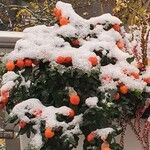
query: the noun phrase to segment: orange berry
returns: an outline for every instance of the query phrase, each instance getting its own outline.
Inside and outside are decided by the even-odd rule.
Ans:
[[[120,32],[121,28],[119,24],[114,24],[112,28],[116,31]]]
[[[144,78],[144,80],[143,78],[144,82],[148,83],[149,85],[150,81],[150,78]]]
[[[24,62],[26,67],[31,67],[32,65],[32,60],[30,59],[25,59],[25,61]]]
[[[128,87],[126,85],[122,85],[122,87],[121,85],[119,89],[120,93],[125,94],[129,93],[128,92]]]
[[[106,148],[102,148],[99,150],[112,150],[108,147],[104,147]]]
[[[66,17],[61,17],[59,21],[59,23],[61,26],[66,25],[70,22]]]
[[[25,65],[24,61],[22,59],[18,59],[16,63],[16,66],[20,68],[23,68]]]
[[[80,97],[77,95],[71,95],[70,98],[70,103],[73,105],[79,105],[80,101]]]
[[[123,40],[120,40],[116,43],[119,49],[123,49],[125,45]]]
[[[60,9],[56,8],[54,8],[53,13],[54,16],[59,18],[61,15],[62,14]]]
[[[103,144],[102,142],[101,149],[102,150],[112,150],[108,147],[110,147],[109,143],[105,142]]]
[[[88,142],[89,142],[93,141],[96,136],[97,135],[93,132],[92,132],[86,137],[88,138],[86,138]]]
[[[46,128],[44,134],[45,137],[49,139],[53,137],[55,134],[52,130],[51,128]]]
[[[33,115],[36,117],[40,117],[42,114],[42,110],[40,109],[36,109],[33,111]]]
[[[120,95],[121,94],[117,93],[113,96],[113,99],[117,101],[118,100],[120,99]]]
[[[27,124],[25,121],[21,120],[20,119],[19,126],[21,128],[25,128],[25,127]]]
[[[3,91],[1,91],[1,96],[4,97],[9,97],[9,91],[5,90]]]
[[[98,63],[98,61],[96,57],[92,56],[87,59],[91,62],[92,66],[96,66]]]
[[[1,91],[1,96],[2,100],[1,100],[3,104],[4,102],[5,106],[8,102],[9,98],[9,91]]]
[[[13,61],[9,61],[6,63],[6,67],[7,71],[13,71],[15,69],[15,65]]]
[[[131,72],[130,75],[131,76],[135,78],[135,79],[139,79],[139,73],[133,72]]]
[[[65,57],[65,63],[71,63],[72,62],[72,58],[70,57]]]
[[[63,64],[65,61],[65,57],[59,56],[58,58],[57,56],[56,63],[60,64]]]
[[[75,115],[75,111],[74,110],[70,110],[69,113],[68,117],[69,116],[70,117],[74,117]]]
[[[9,99],[7,96],[3,96],[5,97],[2,97],[2,102],[5,104],[7,104]]]

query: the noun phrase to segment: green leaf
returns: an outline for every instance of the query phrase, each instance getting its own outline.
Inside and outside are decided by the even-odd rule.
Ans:
[[[127,58],[126,60],[130,65],[134,60],[136,58],[132,57],[129,57],[131,58]]]

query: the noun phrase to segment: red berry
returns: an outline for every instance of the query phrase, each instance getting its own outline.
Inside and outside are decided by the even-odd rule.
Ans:
[[[120,32],[121,28],[119,24],[114,24],[113,27],[114,30]]]
[[[9,91],[3,91],[2,90],[1,95],[2,100],[1,101],[6,105],[8,103],[9,95]]]
[[[59,21],[59,23],[61,26],[66,25],[70,22],[66,17],[61,17]]]
[[[38,109],[37,109],[33,111],[33,115],[37,117],[40,117],[42,114],[42,110]]]
[[[20,68],[23,68],[25,65],[24,61],[22,59],[18,59],[16,62],[16,66]]]
[[[59,56],[58,58],[57,56],[56,63],[61,64],[63,64],[65,61],[65,57],[61,56]]]
[[[9,98],[5,96],[6,97],[2,97],[2,101],[5,105],[6,103],[7,105]]]
[[[72,62],[72,58],[70,57],[65,57],[65,63],[71,63]]]
[[[69,113],[68,117],[69,116],[70,117],[74,117],[75,115],[75,111],[74,110],[70,110]]]
[[[87,59],[91,62],[92,66],[96,66],[98,63],[98,61],[96,57],[94,56],[92,56]]]
[[[13,71],[15,69],[15,65],[13,61],[9,61],[6,63],[6,67],[7,71]]]
[[[144,80],[143,78],[144,82],[148,83],[149,85],[150,81],[150,78],[144,78]]]
[[[54,8],[53,13],[55,17],[59,18],[61,15],[61,10],[57,8]]]
[[[131,72],[130,75],[131,76],[135,78],[135,79],[139,79],[139,73],[133,72]]]
[[[114,100],[118,101],[120,98],[120,94],[118,93],[116,93],[113,97]]]
[[[122,87],[121,85],[119,89],[120,93],[125,94],[129,93],[128,92],[128,87],[126,85],[122,85]]]
[[[25,61],[25,64],[26,67],[31,67],[32,65],[32,60],[30,59],[25,59],[24,63]]]
[[[89,142],[93,141],[96,136],[97,135],[93,132],[91,132],[87,137],[87,141]]]
[[[25,127],[27,124],[25,121],[21,120],[20,119],[19,126],[21,128],[25,128]]]
[[[123,40],[120,40],[116,43],[119,49],[123,49],[125,45]]]
[[[71,95],[70,98],[70,103],[73,105],[79,105],[80,101],[80,97],[77,95]]]
[[[52,138],[55,134],[52,130],[51,128],[46,128],[44,133],[45,137],[49,139]]]
[[[71,41],[71,44],[74,46],[79,46],[80,45],[80,41],[77,39],[75,39]]]

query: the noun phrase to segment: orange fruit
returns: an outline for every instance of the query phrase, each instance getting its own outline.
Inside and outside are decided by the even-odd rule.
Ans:
[[[118,42],[116,43],[119,49],[123,49],[125,45],[123,40],[118,40],[120,41],[116,41]]]
[[[104,147],[106,148],[102,148],[99,150],[112,150],[108,147]]]
[[[18,59],[16,62],[16,66],[20,68],[23,68],[25,65],[24,61],[22,59]]]
[[[56,8],[54,8],[53,13],[54,16],[59,18],[61,15],[62,14],[60,9]]]
[[[121,94],[117,93],[113,96],[113,99],[117,101],[118,100],[120,99],[120,95]]]
[[[88,142],[89,142],[93,141],[96,136],[97,135],[93,132],[92,132],[86,137],[88,138],[86,138]]]
[[[67,63],[71,63],[72,62],[72,58],[70,57],[65,57],[65,61],[63,62]]]
[[[79,105],[80,101],[80,97],[77,95],[71,95],[70,98],[70,103],[73,105]]]
[[[65,57],[59,56],[58,58],[57,56],[56,63],[60,64],[63,64],[65,61]]]
[[[2,91],[1,94],[2,99],[2,103],[4,103],[6,105],[8,103],[9,97],[9,91]]]
[[[24,62],[26,67],[31,67],[32,65],[32,60],[30,59],[25,59],[25,61]]]
[[[25,128],[25,127],[27,124],[25,121],[21,120],[20,119],[19,126],[21,128]]]
[[[144,80],[143,78],[144,82],[148,83],[149,85],[150,81],[150,78],[144,78]]]
[[[66,17],[61,17],[59,21],[59,23],[61,26],[66,25],[70,22]]]
[[[3,96],[2,98],[2,102],[5,104],[7,104],[9,99],[7,96]]]
[[[96,57],[94,56],[92,56],[87,59],[91,62],[92,66],[96,66],[98,63],[98,61]]]
[[[105,142],[103,144],[102,142],[101,149],[102,150],[112,150],[108,147],[110,147],[109,144],[110,143]]]
[[[119,24],[114,24],[112,27],[114,30],[120,32],[121,28]]]
[[[135,79],[139,79],[139,73],[133,72],[131,72],[130,75],[131,76],[135,78]]]
[[[36,109],[33,111],[33,115],[36,117],[40,117],[42,114],[42,110],[40,109]]]
[[[68,117],[69,116],[70,117],[74,117],[75,115],[75,111],[74,110],[70,110],[69,113]]]
[[[1,96],[4,97],[9,97],[9,91],[7,90],[3,90],[5,91],[1,91]]]
[[[125,94],[129,93],[128,92],[128,87],[126,85],[122,85],[122,87],[121,85],[119,89],[120,93]]]
[[[44,134],[45,137],[49,139],[53,137],[55,134],[52,130],[51,128],[46,128]]]
[[[6,67],[7,71],[13,71],[15,69],[15,65],[13,61],[9,61],[6,63]]]

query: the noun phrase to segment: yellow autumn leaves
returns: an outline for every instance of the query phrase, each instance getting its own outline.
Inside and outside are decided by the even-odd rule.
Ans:
[[[116,5],[114,9],[113,8],[114,15],[115,15],[121,19],[125,24],[132,25],[139,25],[144,23],[148,23],[148,18],[150,18],[150,11],[146,5],[147,4],[142,1],[144,0],[116,0]]]

